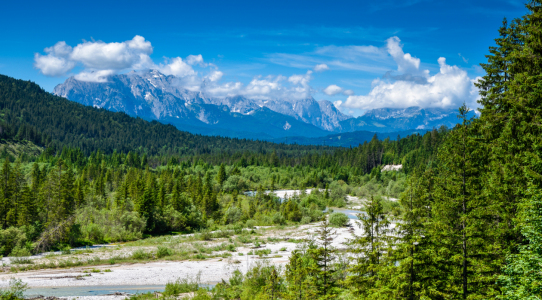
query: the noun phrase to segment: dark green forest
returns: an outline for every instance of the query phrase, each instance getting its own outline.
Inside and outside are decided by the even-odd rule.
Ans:
[[[276,144],[266,142],[194,135],[180,131],[171,126],[80,105],[49,94],[33,83],[0,76],[0,159],[0,254],[20,257],[45,251],[99,243],[140,240],[150,236],[206,231],[224,226],[251,227],[258,225],[281,226],[321,222],[316,239],[305,248],[293,252],[285,269],[259,263],[245,274],[239,273],[210,289],[199,289],[195,299],[542,299],[542,29],[542,1],[530,1],[526,6],[530,12],[521,19],[504,20],[483,67],[487,74],[476,84],[480,91],[480,117],[468,118],[469,108],[464,105],[458,109],[459,124],[451,129],[439,128],[422,135],[415,134],[397,141],[373,139],[356,147],[346,148]],[[347,253],[341,253],[332,247],[334,215],[326,219],[325,208],[346,206],[346,195],[355,195],[365,199],[360,224],[364,233],[351,240]],[[274,195],[273,190],[285,189],[314,190],[283,201]],[[403,164],[402,171],[382,172],[381,167],[388,164]],[[386,197],[399,198],[398,202],[387,201]],[[155,297],[140,295],[133,298]]]

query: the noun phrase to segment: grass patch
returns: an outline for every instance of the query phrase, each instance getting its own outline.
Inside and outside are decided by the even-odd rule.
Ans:
[[[132,253],[131,258],[135,260],[145,260],[151,258],[152,256],[151,254],[147,252],[142,249],[138,249],[133,252]]]
[[[271,250],[269,249],[262,249],[260,250],[256,250],[255,253],[257,255],[260,257],[266,256],[270,254],[271,254]]]
[[[201,282],[200,278],[202,273],[198,273],[195,278],[178,278],[175,282],[167,283],[163,292],[163,296],[168,297],[176,297],[183,293],[195,292],[200,288]]]
[[[162,246],[158,246],[157,249],[156,257],[159,258],[161,258],[173,255],[173,250],[167,247]]]

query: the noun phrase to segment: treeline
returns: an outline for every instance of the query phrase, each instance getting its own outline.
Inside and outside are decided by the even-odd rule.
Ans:
[[[53,162],[60,158],[77,168],[81,168],[94,161],[104,161],[108,166],[115,167],[124,166],[144,169],[148,166],[152,168],[163,166],[171,166],[192,167],[205,164],[216,166],[222,164],[244,168],[251,166],[274,167],[309,167],[315,169],[327,169],[335,175],[340,176],[346,181],[346,175],[339,173],[344,172],[358,176],[370,173],[374,168],[388,164],[402,164],[407,174],[417,166],[435,163],[437,150],[449,130],[443,127],[438,130],[435,129],[423,135],[415,134],[394,142],[388,139],[382,141],[378,140],[376,136],[370,141],[353,148],[337,148],[321,153],[312,152],[289,155],[287,151],[280,150],[264,151],[250,151],[222,152],[199,155],[180,155],[176,154],[148,156],[146,152],[130,151],[126,153],[114,151],[109,154],[100,150],[92,152],[87,156],[81,149],[65,147],[58,151],[48,147],[39,157],[26,159],[26,161]],[[9,158],[13,163],[17,157],[12,155]]]

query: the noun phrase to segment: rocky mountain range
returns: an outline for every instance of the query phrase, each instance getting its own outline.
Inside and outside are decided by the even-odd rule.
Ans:
[[[325,100],[317,101],[311,97],[299,100],[285,99],[264,100],[260,99],[251,99],[241,96],[218,98],[209,97],[200,92],[195,92],[182,88],[175,76],[165,75],[156,70],[149,70],[109,76],[106,82],[84,82],[71,77],[54,88],[54,94],[82,104],[108,110],[124,112],[129,115],[174,125],[179,129],[199,134],[258,139],[272,139],[296,136],[308,138],[320,137],[336,133],[360,131],[381,132],[392,132],[410,130],[427,130],[444,125],[451,127],[457,123],[457,109],[423,109],[416,107],[401,109],[384,108],[369,111],[362,116],[355,118],[343,114],[330,102]]]

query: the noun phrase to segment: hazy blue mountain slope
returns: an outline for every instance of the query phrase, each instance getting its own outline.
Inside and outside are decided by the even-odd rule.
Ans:
[[[450,128],[455,126],[458,122],[457,114],[458,112],[457,108],[446,109],[436,108],[428,108],[424,109],[417,107],[411,107],[403,109],[385,108],[371,110],[359,117],[350,119],[340,122],[341,127],[340,132],[366,131],[385,132],[438,128],[444,125]],[[474,116],[474,112],[470,112],[470,116]]]
[[[304,145],[320,145],[340,147],[355,147],[371,140],[376,133],[378,139],[382,140],[389,138],[396,141],[399,135],[400,139],[413,134],[423,134],[429,130],[422,129],[424,130],[410,130],[394,132],[378,132],[378,133],[367,131],[359,131],[334,134],[321,137],[316,137],[312,138],[308,137],[302,137],[298,136],[294,137],[280,138],[268,139],[269,142],[282,143]]]

